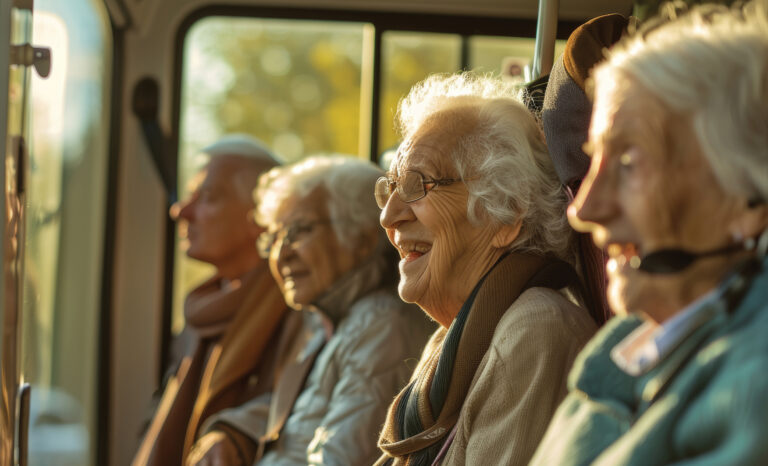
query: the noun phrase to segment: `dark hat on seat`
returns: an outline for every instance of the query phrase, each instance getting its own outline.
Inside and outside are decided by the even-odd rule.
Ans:
[[[604,51],[619,40],[627,29],[628,19],[618,14],[610,14],[595,18],[577,28],[569,38],[562,56],[557,59],[549,75],[549,80],[544,98],[541,116],[545,136],[554,165],[561,182],[575,190],[587,172],[589,165],[589,158],[581,149],[587,138],[591,115],[592,105],[585,91],[586,83],[592,68],[604,58]]]

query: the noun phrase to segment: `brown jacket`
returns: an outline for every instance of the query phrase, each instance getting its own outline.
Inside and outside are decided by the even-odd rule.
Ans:
[[[191,356],[184,357],[176,374],[168,383],[146,435],[133,462],[133,466],[181,465],[200,434],[200,426],[210,416],[224,409],[235,406],[272,389],[276,367],[276,339],[285,320],[287,309],[282,296],[265,264],[242,284],[246,289],[242,297],[242,303],[222,336],[201,340]]]

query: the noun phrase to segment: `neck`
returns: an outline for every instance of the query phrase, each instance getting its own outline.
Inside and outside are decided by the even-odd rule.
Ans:
[[[449,328],[460,311],[463,305],[469,297],[472,291],[479,282],[495,265],[506,251],[499,249],[490,250],[484,259],[474,258],[474,263],[469,265],[457,265],[453,267],[463,272],[457,276],[460,281],[441,285],[445,289],[445,293],[438,293],[438,299],[430,305],[422,307],[429,316],[445,328]]]
[[[703,259],[686,271],[679,274],[679,277],[662,277],[658,279],[665,282],[659,284],[654,298],[645,302],[643,313],[652,320],[660,324],[673,317],[695,301],[717,287],[728,274],[737,264],[746,259],[750,252],[738,254],[733,254],[727,257]]]
[[[250,271],[264,264],[264,260],[259,255],[257,251],[250,251],[250,250],[232,258],[228,261],[220,264],[213,264],[216,266],[217,272],[220,276],[228,280],[238,279]]]

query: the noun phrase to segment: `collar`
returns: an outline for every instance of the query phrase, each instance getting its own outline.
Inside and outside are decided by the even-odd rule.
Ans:
[[[662,324],[647,320],[612,349],[610,355],[614,363],[627,374],[634,376],[643,375],[655,367],[686,338],[703,324],[711,319],[720,308],[719,304],[723,289],[718,288],[709,292],[684,308],[673,317]]]
[[[334,327],[347,316],[352,305],[363,296],[379,287],[390,278],[387,274],[394,274],[393,268],[388,264],[385,245],[380,244],[368,258],[361,265],[346,273],[340,278],[322,295],[312,304],[313,310],[321,312],[330,322]]]
[[[738,267],[716,288],[685,307],[673,317],[660,325],[652,321],[646,321],[616,345],[610,352],[610,357],[617,366],[626,373],[633,376],[643,375],[655,367],[696,330],[719,314],[725,314],[734,305],[733,301],[740,301],[744,292],[754,275],[758,275],[768,263],[768,258],[747,261]]]

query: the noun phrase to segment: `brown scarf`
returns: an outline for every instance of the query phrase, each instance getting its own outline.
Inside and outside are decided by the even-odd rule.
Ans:
[[[548,286],[547,279],[552,266],[557,267],[558,280],[550,286],[559,288],[571,281],[572,275],[564,271],[564,263],[529,254],[511,253],[499,261],[477,286],[449,329],[441,327],[433,337],[428,346],[433,351],[426,351],[409,384],[397,397],[389,409],[385,425],[379,440],[379,446],[385,453],[376,464],[407,465],[431,464],[446,436],[457,422],[460,411],[474,378],[476,370],[488,349],[497,324],[510,306],[526,288],[534,286]]]
[[[149,429],[132,465],[170,465],[181,464],[197,438],[199,428],[206,418],[223,409],[238,405],[250,398],[271,389],[274,368],[272,352],[267,350],[273,346],[286,310],[284,300],[265,263],[244,276],[239,281],[222,290],[220,278],[215,277],[192,291],[185,304],[185,314],[189,325],[198,336],[194,351],[183,358],[177,374],[168,384]]]

